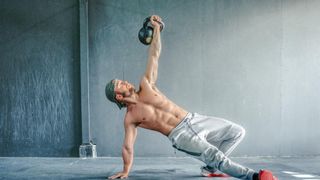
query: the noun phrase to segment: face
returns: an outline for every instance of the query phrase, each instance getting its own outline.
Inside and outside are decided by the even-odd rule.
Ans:
[[[128,97],[132,95],[135,89],[134,86],[126,81],[124,81],[116,79],[115,82],[115,87],[116,97],[119,101],[120,100],[124,97]]]

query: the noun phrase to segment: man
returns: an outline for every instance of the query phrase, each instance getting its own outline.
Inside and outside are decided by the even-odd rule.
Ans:
[[[262,170],[258,172],[233,162],[227,157],[240,142],[243,138],[245,134],[245,130],[240,126],[232,122],[219,118],[206,116],[195,113],[190,113],[177,105],[171,101],[157,89],[156,84],[158,68],[158,62],[161,51],[160,26],[158,22],[162,22],[161,18],[155,14],[151,18],[151,23],[154,29],[153,39],[149,49],[148,60],[146,71],[140,82],[140,88],[137,92],[134,86],[126,81],[114,79],[109,82],[106,87],[106,95],[109,100],[117,104],[120,109],[126,106],[127,110],[124,121],[125,137],[122,151],[122,155],[124,164],[123,171],[109,177],[110,179],[121,178],[127,178],[133,162],[133,147],[137,133],[137,127],[141,127],[159,132],[168,137],[172,143],[174,148],[186,153],[191,156],[204,162],[207,165],[201,168],[202,175],[207,176],[216,176],[215,172],[218,170],[224,173],[219,175],[223,176],[226,174],[240,179],[259,180],[276,180],[270,171]]]

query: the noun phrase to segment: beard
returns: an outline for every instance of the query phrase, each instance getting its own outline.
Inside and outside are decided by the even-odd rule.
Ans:
[[[129,97],[133,95],[135,91],[135,88],[133,87],[131,87],[128,91],[123,93],[123,97]]]
[[[135,88],[133,87],[132,86],[129,90],[131,96],[135,91]]]

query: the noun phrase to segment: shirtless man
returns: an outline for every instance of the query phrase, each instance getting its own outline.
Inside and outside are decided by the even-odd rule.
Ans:
[[[162,22],[161,18],[155,14],[151,18],[151,23],[154,29],[153,39],[149,49],[147,68],[145,73],[141,79],[138,92],[133,85],[125,81],[114,79],[109,82],[106,87],[106,95],[108,99],[116,104],[120,109],[126,106],[127,110],[124,121],[125,137],[122,149],[122,155],[124,164],[123,171],[109,177],[110,179],[121,178],[127,178],[133,162],[133,148],[137,133],[137,127],[141,127],[159,132],[168,137],[176,149],[186,153],[191,156],[204,162],[206,165],[201,168],[202,175],[207,176],[214,176],[216,171],[220,170],[223,174],[219,175],[227,175],[241,179],[258,180],[277,180],[270,171],[264,170],[257,172],[249,168],[240,165],[232,161],[227,157],[240,142],[243,138],[245,133],[244,129],[240,126],[227,120],[219,118],[206,116],[195,113],[190,113],[177,105],[160,92],[156,86],[156,82],[158,73],[158,62],[161,51],[160,26],[157,22]]]

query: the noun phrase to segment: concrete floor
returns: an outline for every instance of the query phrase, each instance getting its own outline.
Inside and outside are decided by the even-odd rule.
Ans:
[[[0,179],[85,179],[103,179],[122,169],[122,158],[101,158],[91,159],[69,158],[42,158],[16,157],[10,158],[4,157],[0,157]],[[181,179],[204,180],[209,178],[199,176],[199,168],[202,164],[198,161],[190,158],[135,158],[134,165],[129,178],[127,179],[152,180],[162,180]],[[305,157],[271,158],[251,157],[249,158],[230,158],[234,161],[252,168],[258,170],[262,168],[272,170],[279,178],[279,180],[320,180],[320,157]],[[228,180],[235,179],[233,178],[213,178],[217,180],[221,179]]]

